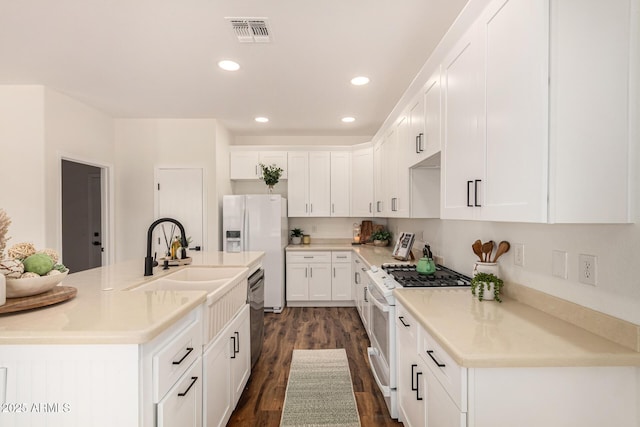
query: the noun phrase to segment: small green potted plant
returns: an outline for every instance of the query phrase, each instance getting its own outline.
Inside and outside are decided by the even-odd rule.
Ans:
[[[301,244],[303,234],[303,230],[299,228],[295,228],[291,230],[291,243],[294,244]]]
[[[373,242],[374,246],[387,246],[389,243],[389,239],[391,238],[391,234],[389,231],[382,229],[372,232],[371,239]]]
[[[262,175],[259,179],[264,180],[265,184],[269,187],[269,192],[273,192],[273,186],[277,184],[283,172],[283,169],[279,167],[274,164],[269,166],[265,165],[261,163],[259,165],[262,171]]]
[[[499,295],[504,284],[503,280],[491,273],[485,273],[481,272],[476,274],[471,281],[471,288],[472,294],[477,296],[480,301],[487,300],[492,300],[494,299],[499,302],[502,302]]]

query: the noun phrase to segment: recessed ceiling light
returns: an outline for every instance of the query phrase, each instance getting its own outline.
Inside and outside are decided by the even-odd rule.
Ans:
[[[351,123],[355,121],[355,118],[353,117],[344,117],[340,120],[342,120],[342,122],[347,123]]]
[[[266,123],[270,120],[266,117],[256,117],[254,120],[257,122],[262,123]]]
[[[223,60],[219,62],[218,61],[218,66],[222,69],[228,71],[235,71],[239,69],[240,65],[236,62],[229,60]]]
[[[370,80],[368,77],[362,76],[358,76],[351,79],[351,84],[358,86],[368,84]]]

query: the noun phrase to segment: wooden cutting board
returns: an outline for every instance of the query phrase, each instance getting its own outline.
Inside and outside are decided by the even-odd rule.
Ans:
[[[7,298],[5,305],[0,306],[0,314],[12,313],[27,310],[43,307],[62,302],[71,299],[76,296],[77,292],[76,288],[68,286],[56,286],[51,290],[37,295],[15,298]]]

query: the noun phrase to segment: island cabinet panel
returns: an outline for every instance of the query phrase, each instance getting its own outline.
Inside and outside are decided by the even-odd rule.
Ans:
[[[24,427],[31,426],[44,426],[59,427],[78,426],[97,427],[142,425],[139,414],[138,345],[4,345],[0,350],[0,426]]]

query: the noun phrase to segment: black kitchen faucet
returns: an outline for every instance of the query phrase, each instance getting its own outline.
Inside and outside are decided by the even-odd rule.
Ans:
[[[152,223],[148,229],[147,238],[147,250],[145,259],[144,276],[148,276],[153,275],[153,270],[154,264],[157,265],[153,258],[151,254],[152,238],[153,231],[158,224],[165,222],[170,222],[175,224],[179,229],[181,233],[181,241],[182,247],[186,248],[188,245],[186,238],[185,230],[183,226],[180,222],[175,219],[171,218],[160,218]],[[184,257],[184,251],[183,254]]]

